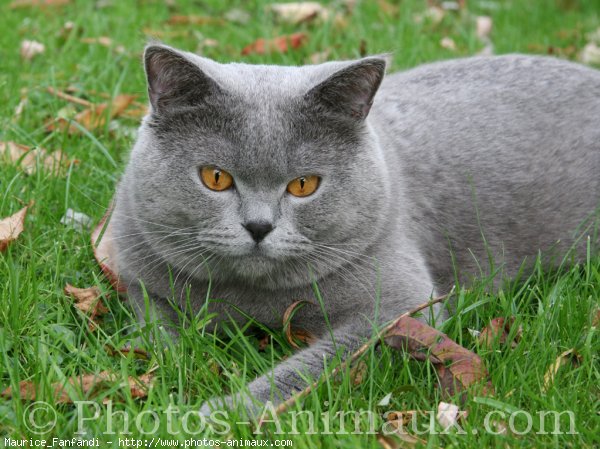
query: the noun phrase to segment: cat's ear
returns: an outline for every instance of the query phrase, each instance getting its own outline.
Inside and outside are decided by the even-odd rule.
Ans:
[[[307,100],[331,111],[356,120],[364,120],[369,112],[375,95],[385,74],[386,62],[385,57],[369,57],[358,61],[338,71],[310,90],[306,95]]]
[[[152,106],[153,112],[160,113],[182,107],[199,105],[210,95],[220,91],[218,84],[184,55],[168,47],[160,45],[151,45],[145,48],[144,57],[144,63],[147,80],[149,99]]]

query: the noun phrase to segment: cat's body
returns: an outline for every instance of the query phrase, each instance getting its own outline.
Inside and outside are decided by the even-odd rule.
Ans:
[[[199,311],[208,296],[221,300],[208,309],[243,320],[227,302],[269,326],[280,326],[285,309],[299,298],[316,302],[312,281],[316,279],[337,345],[350,351],[372,331],[376,301],[380,301],[378,323],[387,321],[436,294],[445,294],[454,282],[454,267],[462,280],[490,271],[489,255],[506,276],[514,275],[525,258],[535,258],[540,250],[561,257],[577,235],[593,234],[593,229],[576,229],[592,215],[600,203],[600,72],[556,59],[516,56],[465,59],[429,65],[385,77],[379,87],[385,64],[381,58],[300,68],[219,64],[163,47],[150,47],[145,54],[153,112],[146,118],[119,189],[112,221],[119,253],[119,266],[134,303],[144,308],[138,280],[143,280],[158,318],[177,319],[166,299],[172,297],[184,308],[186,286],[190,286],[190,302]],[[322,369],[324,355],[332,355],[334,347],[320,306],[302,308],[294,318],[294,324],[322,337],[318,342],[277,366],[273,373],[249,384],[249,393],[261,402],[271,398],[276,402],[304,386],[302,371],[316,377]],[[198,167],[210,164],[232,173],[236,187],[222,192],[208,190],[198,178]],[[317,192],[304,198],[292,197],[284,188],[294,178],[312,174],[322,177]],[[274,228],[257,244],[243,226],[248,222],[269,223]],[[575,254],[585,254],[585,241],[575,244]],[[236,398],[252,409],[246,394]],[[370,103],[379,86],[372,108]]]

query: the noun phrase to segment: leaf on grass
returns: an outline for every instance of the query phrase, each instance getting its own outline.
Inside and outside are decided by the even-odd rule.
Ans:
[[[86,129],[91,131],[105,126],[108,121],[123,115],[126,110],[134,101],[137,96],[129,94],[120,94],[115,97],[111,103],[94,104],[75,115],[73,120]],[[46,125],[47,131],[62,130],[67,130],[71,134],[77,134],[81,132],[79,128],[68,120],[60,117]]]
[[[414,410],[400,412],[394,411],[385,414],[386,420],[384,425],[385,433],[379,433],[377,439],[380,444],[384,449],[408,448],[419,446],[426,446],[428,442],[407,432],[406,428],[410,425],[414,430],[415,426],[414,420],[417,419],[418,412]]]
[[[452,427],[461,419],[465,418],[467,415],[467,411],[461,411],[457,405],[441,401],[439,402],[436,417],[437,420],[444,429],[444,431]]]
[[[18,163],[20,168],[26,173],[31,175],[35,172],[38,166],[46,170],[50,173],[56,176],[64,175],[68,166],[72,163],[78,163],[78,160],[68,160],[60,150],[56,150],[49,154],[44,148],[38,147],[34,148],[11,141],[7,142],[0,142],[0,156],[10,163]]]
[[[114,206],[111,204],[101,220],[91,233],[91,242],[95,258],[100,266],[103,273],[117,292],[122,293],[126,292],[126,286],[119,282],[119,272],[116,260],[116,254],[112,238],[112,227],[110,222],[110,218]]]
[[[593,42],[588,42],[582,50],[579,57],[580,61],[585,64],[591,64],[600,65],[600,46]]]
[[[570,349],[565,351],[559,355],[553,364],[549,367],[544,376],[544,380],[543,391],[547,392],[549,388],[553,385],[556,375],[561,367],[568,364],[575,367],[579,365],[581,361],[581,357],[574,349]]]
[[[32,40],[22,40],[20,47],[20,54],[22,59],[26,61],[30,61],[36,56],[45,52],[45,47],[42,43]]]
[[[113,41],[110,37],[106,36],[101,36],[99,37],[95,37],[81,38],[80,41],[81,43],[90,44],[94,45],[95,44],[103,46],[103,47],[112,48],[118,53],[125,53],[125,47],[121,45],[115,45]]]
[[[352,385],[357,386],[361,384],[366,377],[367,372],[368,368],[365,362],[361,360],[351,368],[349,374]]]
[[[390,1],[384,0],[377,0],[377,4],[380,10],[385,14],[390,16],[394,16],[394,17],[398,15],[400,11],[400,9],[399,5],[388,2]]]
[[[127,357],[129,354],[133,354],[133,358],[137,359],[146,360],[150,360],[150,355],[147,351],[137,348],[125,347],[120,349],[107,345],[104,348],[110,356],[115,356],[119,355],[120,356]]]
[[[506,319],[502,317],[498,317],[491,320],[489,325],[482,330],[478,337],[479,344],[491,350],[497,348],[498,345],[503,346],[507,344],[509,335],[513,326],[515,321],[515,317],[510,317]],[[522,335],[522,326],[519,326],[515,333],[513,340],[510,343],[511,348],[515,348],[520,340]]]
[[[436,26],[442,22],[445,16],[446,11],[440,7],[436,6],[430,6],[425,12],[416,14],[413,17],[413,21],[418,24],[426,22]]]
[[[102,392],[114,389],[114,383],[119,381],[119,377],[114,373],[103,371],[98,373],[80,375],[69,378],[63,383],[59,382],[53,383],[51,387],[54,399],[56,403],[73,403],[74,400],[83,399],[88,399],[99,396]],[[131,376],[125,381],[120,383],[120,387],[128,389],[132,398],[143,398],[147,396],[148,392],[152,385],[154,375],[150,373],[146,373],[136,378]],[[36,401],[38,387],[32,381],[21,381],[19,384],[19,395],[20,399],[32,401]],[[9,398],[15,396],[11,386],[1,393],[2,397]],[[75,393],[75,397],[71,397],[71,393]]]
[[[214,24],[221,25],[225,22],[221,19],[207,16],[187,15],[172,15],[166,22],[166,24],[171,25],[203,25]]]
[[[440,40],[440,45],[441,47],[452,51],[456,51],[457,47],[455,42],[452,38],[448,37],[445,37]]]
[[[291,49],[298,49],[306,43],[308,36],[304,33],[293,33],[295,34],[281,36],[270,39],[261,38],[243,48],[242,55],[260,54],[259,55],[274,53],[284,53]]]
[[[276,3],[269,5],[268,9],[274,16],[278,22],[294,25],[310,22],[317,20],[324,21],[330,17],[330,10],[317,2],[292,2],[290,3]]]
[[[450,395],[463,391],[475,384],[483,382],[488,377],[488,372],[479,356],[457,344],[444,334],[411,317],[403,317],[387,332],[384,338],[386,343],[393,348],[407,352],[414,358],[418,360],[428,360],[433,364],[437,371],[441,387],[444,392]],[[486,390],[492,390],[491,384],[487,383]]]
[[[15,9],[27,7],[48,7],[63,6],[69,4],[71,0],[14,0],[10,5],[10,9]]]
[[[326,50],[319,52],[313,54],[308,57],[307,63],[314,64],[318,64],[326,62],[329,58],[331,53],[331,51],[327,49]]]
[[[592,326],[595,327],[599,327],[600,325],[600,306],[597,306],[592,313]]]
[[[302,329],[296,329],[292,328],[291,322],[295,313],[301,308],[307,304],[314,305],[312,302],[304,300],[300,300],[294,302],[288,306],[283,315],[283,327],[286,338],[290,345],[297,349],[301,347],[298,343],[299,342],[309,345],[316,341],[316,337],[311,334],[307,331]]]
[[[102,301],[101,296],[101,292],[98,287],[80,288],[67,284],[64,289],[65,294],[71,297],[75,300],[75,307],[88,316],[90,320],[89,323],[89,327],[92,332],[96,327],[96,319],[109,312],[108,310]]]
[[[23,208],[14,214],[6,218],[0,220],[0,252],[5,251],[9,244],[13,241],[17,239],[24,229],[24,224],[27,212],[33,203],[30,203],[29,205]]]
[[[485,40],[489,37],[492,30],[493,24],[492,18],[488,16],[477,16],[476,19],[476,34],[479,40]]]

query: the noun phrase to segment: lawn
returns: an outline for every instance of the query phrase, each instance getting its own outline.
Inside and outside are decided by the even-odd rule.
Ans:
[[[469,414],[460,424],[464,431],[435,432],[420,436],[429,447],[600,447],[600,340],[597,312],[600,305],[600,259],[592,254],[581,264],[550,273],[537,267],[494,294],[485,279],[468,289],[457,286],[455,314],[438,328],[483,359],[496,393],[492,397],[476,390],[463,397],[442,397],[431,365],[419,363],[385,345],[364,353],[362,379],[348,370],[326,382],[280,417],[281,433],[275,423],[266,423],[259,436],[253,425],[236,422],[209,430],[194,413],[207,398],[234,390],[294,351],[281,330],[272,330],[270,341],[233,327],[223,336],[204,334],[200,317],[183,330],[180,341],[166,348],[146,343],[147,358],[131,352],[120,355],[109,349],[139,343],[128,304],[119,299],[93,258],[89,228],[60,223],[69,208],[99,221],[111,199],[136,133],[136,105],[109,121],[70,128],[68,118],[86,109],[86,102],[103,103],[122,94],[135,94],[143,104],[146,93],[140,53],[150,37],[222,61],[291,64],[393,52],[392,71],[408,68],[430,61],[470,55],[492,48],[498,54],[515,52],[552,54],[576,60],[600,26],[600,0],[471,0],[465,8],[454,2],[443,2],[447,9],[428,10],[425,0],[323,2],[332,12],[325,22],[309,21],[294,25],[276,22],[264,9],[268,2],[201,0],[81,0],[45,2],[64,5],[28,6],[5,0],[0,7],[0,142],[12,141],[51,152],[60,149],[71,163],[59,173],[44,168],[42,160],[30,171],[0,155],[0,217],[10,216],[33,200],[23,233],[0,256],[0,391],[30,380],[35,386],[35,399],[49,404],[44,411],[18,395],[0,398],[0,446],[11,444],[4,438],[28,439],[31,447],[43,440],[99,437],[100,447],[119,447],[119,437],[161,448],[168,444],[151,442],[157,436],[182,443],[191,437],[224,441],[236,439],[279,441],[296,448],[383,447],[369,428],[367,414],[359,416],[357,433],[348,417],[344,433],[339,412],[373,410],[376,430],[380,431],[387,411],[421,411],[418,430],[428,422],[427,411],[436,411],[440,400],[461,405]],[[65,284],[100,288],[109,311],[95,329],[64,292]],[[60,403],[52,384],[77,375],[104,371],[116,373],[94,390],[81,393],[76,387],[67,392],[71,399],[90,400],[89,404]],[[241,54],[254,40],[304,32],[301,45],[288,51]],[[514,317],[507,344],[481,345],[476,335],[495,317]],[[122,381],[150,371],[154,374],[153,385],[145,398],[138,398]],[[29,60],[19,55],[22,40],[36,40],[46,48]],[[507,425],[511,419],[517,431],[496,435],[483,431],[493,421]],[[485,37],[478,36],[476,16],[490,16],[494,27]],[[544,376],[566,350],[574,351],[552,378]],[[49,87],[86,101],[75,104],[48,91]],[[540,420],[540,412],[563,412],[558,430],[551,414]],[[49,120],[67,116],[67,126],[48,128]],[[314,430],[306,415],[294,415],[299,409],[315,413]],[[510,343],[520,327],[522,333],[512,348]],[[377,405],[390,393],[389,405]],[[327,416],[331,431],[322,428]]]

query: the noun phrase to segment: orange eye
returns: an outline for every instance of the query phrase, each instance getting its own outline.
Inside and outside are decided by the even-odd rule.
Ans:
[[[200,169],[200,176],[205,186],[210,189],[214,191],[223,191],[229,189],[233,184],[233,177],[227,172],[216,167],[212,166],[205,166]]]
[[[295,196],[300,197],[305,197],[310,195],[316,191],[318,187],[321,179],[317,176],[312,175],[310,176],[305,176],[297,178],[291,181],[287,186],[287,192]]]

